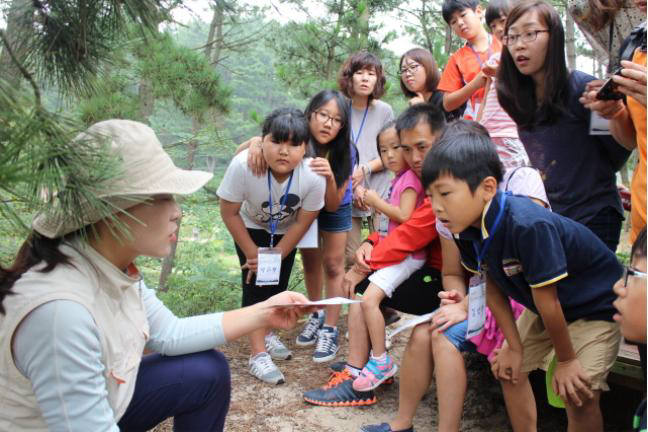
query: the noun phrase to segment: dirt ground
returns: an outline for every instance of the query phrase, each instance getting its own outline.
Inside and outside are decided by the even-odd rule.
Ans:
[[[294,341],[299,329],[280,333],[281,340],[294,352],[292,360],[276,362],[286,376],[286,383],[278,386],[269,386],[252,377],[247,370],[248,350],[245,339],[228,344],[222,351],[230,362],[232,378],[232,399],[225,430],[231,432],[313,432],[358,431],[361,425],[387,422],[395,414],[398,404],[398,377],[393,385],[380,387],[376,392],[378,403],[370,407],[354,408],[330,408],[308,405],[302,399],[302,392],[323,385],[329,376],[328,364],[316,364],[311,361],[312,347],[296,347]],[[490,373],[484,357],[475,354],[467,357],[469,367],[468,388],[462,425],[462,431],[487,432],[511,430],[506,414],[499,386]],[[435,431],[437,426],[437,405],[433,383],[418,409],[414,421],[414,429],[419,432]],[[567,429],[563,411],[550,408],[539,401],[538,425],[540,431],[553,432]],[[391,352],[399,364],[405,346],[409,337],[409,330],[394,337]],[[172,421],[168,420],[154,429],[154,432],[167,432],[172,430]],[[339,359],[343,359],[346,352],[346,341],[342,335]],[[623,431],[622,427],[606,424],[605,431]],[[347,327],[340,325],[340,334],[344,335]]]

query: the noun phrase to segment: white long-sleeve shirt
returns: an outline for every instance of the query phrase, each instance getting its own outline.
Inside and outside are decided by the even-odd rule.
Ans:
[[[13,349],[16,367],[33,383],[33,390],[49,429],[55,431],[119,431],[113,412],[108,401],[100,341],[98,328],[88,310],[78,303],[68,300],[56,300],[44,304],[33,310],[23,321],[14,336]],[[186,318],[177,318],[156,296],[154,291],[148,288],[141,281],[141,294],[150,329],[150,337],[146,345],[147,349],[166,355],[179,355],[207,350],[226,342],[222,326],[222,312]]]

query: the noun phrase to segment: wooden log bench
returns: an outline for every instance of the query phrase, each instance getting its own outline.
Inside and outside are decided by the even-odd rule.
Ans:
[[[612,369],[608,378],[608,382],[641,391],[645,391],[645,384],[638,351],[638,347],[622,341],[617,359]]]

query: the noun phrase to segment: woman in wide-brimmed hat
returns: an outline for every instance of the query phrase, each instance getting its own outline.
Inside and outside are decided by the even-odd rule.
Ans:
[[[40,214],[33,220],[33,232],[21,248],[12,267],[0,271],[0,430],[146,430],[173,415],[175,430],[222,430],[229,404],[230,376],[226,360],[214,347],[262,327],[291,327],[299,315],[311,311],[303,307],[269,307],[278,304],[306,302],[301,294],[285,292],[248,308],[181,319],[174,316],[143,283],[133,262],[140,255],[162,257],[170,252],[181,213],[173,195],[185,195],[196,191],[212,178],[211,173],[181,170],[175,166],[150,128],[140,123],[122,120],[108,120],[94,125],[76,139],[97,143],[106,142],[111,152],[119,158],[121,166],[115,177],[97,186],[96,196],[115,212],[109,218],[88,203],[80,205],[78,214],[71,218],[54,209]],[[142,357],[145,348],[157,353]]]

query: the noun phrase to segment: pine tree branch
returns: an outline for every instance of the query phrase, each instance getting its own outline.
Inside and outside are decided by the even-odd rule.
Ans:
[[[26,69],[23,65],[16,57],[11,47],[7,38],[4,30],[0,30],[0,36],[7,51],[12,61],[19,70],[25,79],[27,79],[31,86],[33,90],[36,103],[38,109],[42,109],[41,95],[40,91],[32,75]]]

